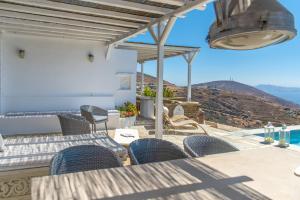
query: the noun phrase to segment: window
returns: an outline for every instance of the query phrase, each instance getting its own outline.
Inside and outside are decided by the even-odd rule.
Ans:
[[[121,76],[120,79],[120,90],[131,90],[131,76]]]

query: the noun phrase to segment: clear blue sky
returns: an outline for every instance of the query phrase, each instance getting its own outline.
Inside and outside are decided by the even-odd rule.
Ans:
[[[300,0],[280,0],[281,3],[291,11],[294,15],[299,35],[294,40],[275,46],[268,47],[263,49],[248,51],[242,51],[220,50],[210,49],[205,39],[209,30],[209,27],[215,19],[212,4],[209,5],[205,11],[193,11],[189,13],[182,19],[178,19],[171,33],[167,42],[169,44],[196,46],[200,46],[202,50],[193,64],[192,83],[197,83],[218,80],[227,80],[231,77],[236,81],[252,85],[263,84],[272,84],[284,86],[291,86],[300,87]],[[182,57],[165,59],[164,75],[164,79],[172,82],[178,85],[186,85],[187,81],[187,65]],[[145,62],[144,72],[156,76],[156,61]],[[144,34],[132,39],[132,41],[154,42],[149,34]]]

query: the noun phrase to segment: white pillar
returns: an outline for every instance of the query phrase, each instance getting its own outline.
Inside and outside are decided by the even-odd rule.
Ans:
[[[157,52],[157,72],[156,91],[156,99],[155,104],[156,102],[155,113],[155,137],[159,139],[162,139],[163,131],[163,74],[164,54],[164,44],[160,42],[158,42],[157,47],[158,51]],[[157,29],[160,30],[164,28],[161,26]],[[158,31],[158,35],[159,33],[161,31]]]
[[[184,55],[183,56],[186,61],[188,65],[188,72],[187,81],[188,79],[187,88],[187,101],[190,102],[191,100],[192,92],[191,81],[192,67],[192,63],[198,52],[199,51],[192,51],[194,52],[190,52]]]
[[[159,22],[157,29],[157,34],[154,33],[153,27],[149,27],[149,31],[151,34],[157,45],[157,78],[156,87],[155,116],[155,137],[159,139],[162,139],[163,133],[163,75],[164,53],[164,46],[170,32],[176,20],[176,17],[172,17],[167,21],[166,26],[163,22]]]
[[[191,82],[191,76],[192,64],[190,63],[188,63],[188,77],[187,92],[187,101],[190,102],[191,100],[191,91],[192,93],[191,89],[192,91]]]
[[[143,61],[139,64],[141,64],[141,95],[143,95],[144,89],[144,62]]]
[[[0,31],[0,113],[3,114],[4,114],[4,86],[3,82],[4,84],[3,65],[3,33],[4,32]]]

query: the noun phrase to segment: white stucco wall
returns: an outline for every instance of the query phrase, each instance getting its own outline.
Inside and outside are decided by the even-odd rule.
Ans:
[[[42,37],[26,36],[11,34],[2,34],[1,38],[2,42],[1,79],[1,110],[2,114],[9,112],[50,111],[79,110],[79,106],[83,104],[90,104],[99,106],[108,109],[112,109],[126,101],[135,102],[136,90],[136,76],[137,54],[135,51],[122,50],[113,50],[109,60],[105,60],[106,47],[100,43],[89,41],[82,41],[66,39],[58,39]],[[131,74],[131,90],[119,90],[120,82],[120,74]],[[25,49],[25,59],[20,59],[16,53],[20,49]],[[94,62],[90,62],[86,57],[90,51],[94,56]]]

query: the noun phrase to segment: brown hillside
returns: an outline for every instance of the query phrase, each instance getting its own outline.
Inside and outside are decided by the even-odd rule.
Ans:
[[[151,85],[151,84],[155,85],[156,83],[156,77],[150,76],[152,75],[144,74],[144,80],[145,84]],[[141,83],[141,73],[139,72],[137,72],[137,83]],[[168,81],[164,81],[164,85],[171,86],[176,86],[176,85],[169,82]]]
[[[269,121],[273,122],[276,126],[285,123],[289,125],[296,124],[300,124],[300,110],[298,105],[292,103],[276,97],[250,86],[236,82],[230,81],[218,81],[202,84],[198,84],[192,88],[192,100],[200,103],[202,108],[205,112],[206,120],[243,128],[254,128],[261,127]],[[171,83],[169,83],[176,92],[176,96],[186,96],[186,88],[182,87],[178,87]],[[148,76],[147,81],[155,82],[155,77]]]

